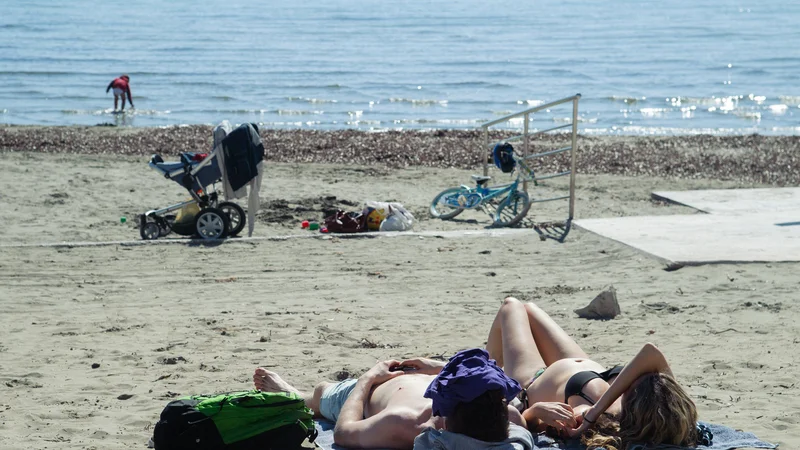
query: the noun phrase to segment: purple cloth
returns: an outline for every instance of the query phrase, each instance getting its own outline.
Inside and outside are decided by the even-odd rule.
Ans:
[[[492,390],[500,390],[508,402],[514,398],[521,390],[519,383],[507,376],[485,350],[476,348],[462,351],[452,357],[427,389],[423,397],[432,399],[433,416],[450,416],[458,404],[464,402],[470,402],[486,392]]]

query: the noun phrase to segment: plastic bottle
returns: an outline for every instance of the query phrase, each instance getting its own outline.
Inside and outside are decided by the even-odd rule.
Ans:
[[[313,231],[316,230],[318,230],[320,227],[319,223],[313,222],[309,224],[309,229]]]

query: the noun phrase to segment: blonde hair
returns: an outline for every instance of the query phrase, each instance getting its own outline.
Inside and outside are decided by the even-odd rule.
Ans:
[[[663,444],[686,447],[695,447],[697,440],[697,413],[695,405],[683,389],[671,376],[660,373],[651,373],[640,378],[637,382],[623,397],[621,414],[617,420],[606,414],[600,417],[597,422],[581,441],[589,448],[604,447],[610,450],[623,450],[634,444],[655,445]]]

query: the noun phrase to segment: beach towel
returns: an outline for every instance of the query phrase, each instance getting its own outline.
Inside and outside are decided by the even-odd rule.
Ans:
[[[212,148],[216,155],[218,160],[218,164],[221,170],[223,191],[226,201],[229,201],[247,196],[247,188],[243,187],[238,190],[234,191],[231,186],[228,177],[224,158],[225,156],[222,147],[222,140],[234,129],[228,120],[224,120],[213,129],[213,146]]]
[[[473,450],[534,450],[533,438],[530,432],[525,428],[514,424],[510,424],[509,429],[508,438],[501,442],[488,442],[470,437],[464,434],[429,428],[416,437],[414,443],[414,450],[440,450],[444,449]]]
[[[247,214],[248,236],[252,236],[255,223],[255,216],[259,206],[259,196],[263,175],[263,158],[264,148],[256,128],[251,124],[244,124],[234,129],[226,119],[213,129],[214,149],[222,175],[222,183],[225,199],[229,200],[246,196],[249,186],[249,193]]]
[[[775,449],[777,445],[763,441],[751,433],[733,429],[723,425],[701,422],[713,432],[713,441],[711,446],[697,446],[698,450],[722,450],[756,448]],[[583,450],[587,449],[578,440],[564,441],[557,441],[543,434],[534,435],[534,449],[545,449],[560,448],[564,450]],[[315,421],[317,430],[319,434],[315,442],[322,450],[348,450],[333,443],[333,437],[334,423],[327,421]],[[690,450],[677,447],[658,447],[664,450]]]

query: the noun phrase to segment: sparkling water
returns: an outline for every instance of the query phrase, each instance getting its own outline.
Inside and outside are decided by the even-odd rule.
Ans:
[[[474,128],[486,121],[581,92],[580,131],[586,134],[800,134],[800,1],[780,0],[767,2],[715,0],[630,1],[575,0],[559,1],[383,1],[337,0],[294,2],[151,0],[122,2],[88,1],[6,0],[0,3],[0,123],[49,125],[104,124],[139,126],[255,122],[274,128],[389,130],[404,129]],[[124,72],[130,75],[135,109],[114,115],[112,94],[104,91],[110,81]],[[535,114],[532,128],[549,128],[571,119],[569,106]],[[520,120],[508,125],[521,128]]]

